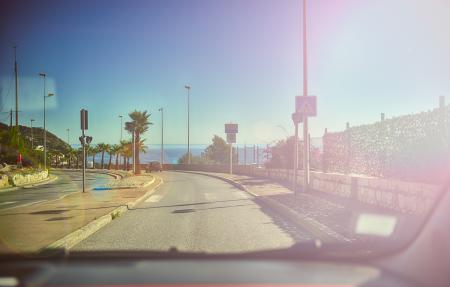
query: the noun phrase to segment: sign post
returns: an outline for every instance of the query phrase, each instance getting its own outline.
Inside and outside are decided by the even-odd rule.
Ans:
[[[298,169],[299,161],[298,140],[298,126],[302,121],[302,115],[298,113],[293,113],[292,115],[292,119],[295,127],[294,148],[294,163],[293,167],[294,175],[293,187],[294,195],[297,195],[297,185]]]
[[[80,123],[81,127],[82,135],[79,139],[82,146],[83,159],[82,172],[82,190],[83,194],[85,192],[85,188],[86,160],[86,144],[90,144],[92,140],[92,137],[88,136],[85,135],[85,130],[89,129],[88,128],[88,111],[84,109],[80,109]]]
[[[296,111],[293,115],[293,119],[298,121],[296,127],[296,150],[298,149],[298,122],[300,122],[300,117],[303,124],[303,159],[304,181],[304,191],[308,190],[310,181],[310,169],[309,150],[308,121],[308,117],[315,117],[317,114],[317,102],[315,96],[305,96],[296,96],[295,101],[296,107]],[[296,170],[296,166],[294,170],[295,170],[294,181],[296,185],[296,176],[297,178]],[[298,163],[298,154],[296,151],[297,163]],[[296,119],[294,119],[295,114]]]
[[[232,174],[233,172],[233,167],[232,169],[233,162],[232,164],[233,151],[232,153],[233,147],[233,143],[236,143],[236,135],[238,132],[238,124],[230,123],[229,124],[225,124],[225,132],[227,136],[227,141],[230,145],[230,158],[229,163],[230,161],[229,173]]]

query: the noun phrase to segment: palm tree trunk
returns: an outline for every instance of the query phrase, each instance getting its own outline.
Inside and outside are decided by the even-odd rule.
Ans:
[[[119,153],[116,153],[115,164],[115,170],[118,170],[118,163],[119,157]]]
[[[104,153],[105,153],[103,149],[101,159],[101,169],[104,169]]]
[[[93,165],[93,169],[95,169],[95,154],[96,156],[95,152],[92,156]]]
[[[139,132],[136,132],[135,139],[135,160],[136,170],[136,174],[140,174],[141,173],[140,166],[139,146],[140,144],[140,136]]]
[[[111,169],[112,155],[113,154],[109,153],[109,159],[108,170],[110,170]]]

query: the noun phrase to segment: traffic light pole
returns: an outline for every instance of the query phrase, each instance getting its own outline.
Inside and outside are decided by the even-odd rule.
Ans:
[[[233,154],[232,150],[233,152],[233,145],[231,142],[230,147],[230,166],[229,168],[230,172],[230,176],[233,172],[233,166],[232,168],[233,163],[233,159],[232,158]]]
[[[82,135],[83,141],[82,145],[83,153],[83,162],[82,179],[82,191],[84,194],[85,190],[85,182],[86,164],[86,151],[85,136],[85,132],[83,128],[82,130]]]

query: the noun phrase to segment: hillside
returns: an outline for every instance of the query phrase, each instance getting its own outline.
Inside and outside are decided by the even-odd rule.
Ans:
[[[55,135],[47,130],[47,147],[49,151],[57,151],[64,152],[70,147],[67,143],[59,138]],[[43,145],[43,129],[38,127],[33,127],[33,137],[34,147],[41,145]],[[29,141],[31,141],[31,128],[26,126],[19,125],[19,129],[21,134]],[[9,126],[3,123],[0,123],[0,131],[9,130]]]

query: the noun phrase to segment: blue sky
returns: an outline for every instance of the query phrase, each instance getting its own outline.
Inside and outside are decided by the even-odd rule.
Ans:
[[[35,125],[42,126],[42,81],[36,73],[44,71],[48,74],[48,92],[54,92],[57,96],[48,100],[48,129],[66,139],[66,129],[71,128],[71,143],[79,136],[79,110],[86,107],[90,113],[90,133],[96,142],[117,142],[120,136],[120,114],[125,115],[134,109],[151,111],[154,124],[146,136],[148,143],[160,143],[160,106],[165,109],[165,143],[186,143],[186,83],[192,84],[191,105],[191,143],[208,143],[213,134],[223,135],[223,123],[231,121],[239,123],[238,143],[267,143],[286,136],[280,125],[290,133],[293,129],[290,116],[294,109],[294,96],[301,94],[301,2],[292,0],[255,0],[75,1],[43,1],[2,1],[0,5],[0,85],[2,112],[8,111],[13,103],[13,45],[17,43],[20,80],[20,98],[21,124],[29,124],[30,117],[36,119]],[[389,117],[431,109],[437,106],[439,95],[445,95],[450,102],[450,2],[446,0],[384,0],[372,1],[350,0],[309,0],[309,93],[318,97],[318,116],[310,121],[312,136],[321,136],[325,127],[332,131],[343,129],[347,121],[354,125],[377,121],[382,111]],[[7,114],[1,113],[0,120],[7,122]]]

